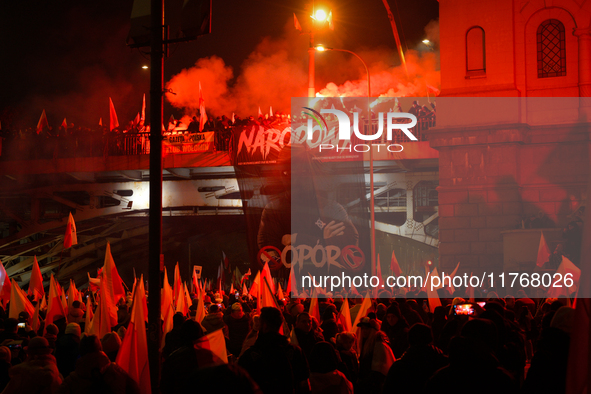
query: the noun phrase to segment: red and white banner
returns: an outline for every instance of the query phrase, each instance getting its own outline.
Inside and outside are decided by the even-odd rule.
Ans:
[[[183,153],[202,152],[213,151],[214,147],[215,136],[215,132],[203,132],[205,133],[176,134],[166,135],[163,141],[163,147],[166,153]]]

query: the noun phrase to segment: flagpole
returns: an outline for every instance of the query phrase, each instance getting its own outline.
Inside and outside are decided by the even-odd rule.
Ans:
[[[160,267],[162,248],[162,134],[161,127],[163,116],[163,78],[165,29],[164,24],[164,0],[152,0],[151,5],[151,56],[150,79],[150,155],[149,216],[149,268],[148,283],[150,292],[148,306],[148,355],[152,393],[159,393],[160,353],[160,328],[161,314],[160,305],[161,271]]]

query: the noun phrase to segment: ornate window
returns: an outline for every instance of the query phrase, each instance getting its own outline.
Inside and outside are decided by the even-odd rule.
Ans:
[[[467,75],[485,74],[486,70],[486,62],[485,39],[485,32],[481,27],[477,26],[471,28],[466,35],[466,59]]]
[[[538,76],[540,78],[554,77],[566,75],[566,60],[565,37],[565,29],[563,23],[556,19],[550,19],[541,23],[537,31],[537,54]]]

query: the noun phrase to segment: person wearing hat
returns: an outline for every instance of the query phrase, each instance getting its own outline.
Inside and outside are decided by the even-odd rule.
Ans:
[[[360,357],[359,370],[359,385],[360,391],[369,393],[380,392],[386,376],[391,366],[396,360],[390,347],[388,338],[386,334],[380,330],[381,327],[374,314],[370,312],[370,315],[361,319],[357,325],[360,329],[360,335],[358,339],[358,345]]]
[[[51,349],[47,340],[42,337],[35,337],[29,341],[28,345],[25,349],[27,356],[25,362],[11,368],[9,371],[10,381],[2,393],[11,394],[38,393],[48,394],[55,393],[62,382],[56,363],[56,359],[51,354]]]
[[[236,302],[230,307],[231,311],[229,315],[225,316],[225,321],[228,331],[228,337],[227,348],[230,353],[236,356],[240,354],[243,343],[249,332],[249,316],[243,312],[243,308],[241,302]]]

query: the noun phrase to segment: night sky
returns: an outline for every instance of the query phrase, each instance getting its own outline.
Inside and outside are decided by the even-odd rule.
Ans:
[[[0,70],[1,74],[0,117],[3,127],[34,127],[42,110],[46,110],[50,123],[59,124],[65,116],[71,122],[85,126],[97,125],[99,116],[108,120],[108,98],[112,96],[122,124],[132,119],[141,107],[142,94],[149,92],[149,71],[141,69],[142,64],[149,64],[148,57],[127,47],[125,43],[129,28],[133,0],[67,0],[47,2],[25,0],[3,2],[0,6],[0,38],[3,55]],[[302,59],[297,66],[307,73],[307,38],[303,35],[294,39],[293,16],[294,11],[304,27],[306,22],[305,1],[297,0],[265,1],[213,0],[212,33],[193,42],[171,46],[171,57],[165,61],[165,82],[185,68],[191,67],[201,57],[219,56],[234,72],[230,85],[240,74],[245,61],[265,37],[275,38],[287,35],[291,38],[291,58]],[[357,51],[379,50],[381,59],[370,59],[394,66],[399,63],[393,36],[384,5],[379,0],[363,1],[348,0],[326,4],[333,11],[335,30],[319,36],[317,40],[329,46]],[[438,18],[438,0],[390,0],[389,4],[397,20],[404,50],[420,48],[427,24]],[[334,63],[344,58],[335,56],[316,56],[316,87],[321,87],[332,81],[339,84],[350,78],[357,78],[358,70],[335,72]],[[166,102],[165,116],[182,114],[182,110],[174,109]]]

